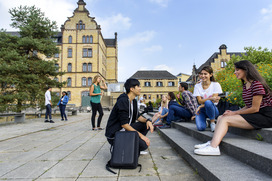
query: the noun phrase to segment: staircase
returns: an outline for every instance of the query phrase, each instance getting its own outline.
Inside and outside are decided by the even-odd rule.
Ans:
[[[189,122],[176,122],[172,124],[170,129],[156,129],[159,134],[189,163],[204,180],[240,180],[238,181],[245,180],[272,180],[272,129],[252,130],[244,130],[236,128],[230,128],[220,145],[221,156],[201,156],[194,154],[194,145],[206,142],[212,139],[213,134],[208,127],[205,131],[197,131],[195,123]]]

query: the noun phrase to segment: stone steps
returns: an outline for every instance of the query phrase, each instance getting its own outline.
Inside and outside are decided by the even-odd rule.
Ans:
[[[200,132],[196,130],[195,124],[191,123],[173,123],[171,129],[156,129],[160,134],[197,172],[202,177],[206,180],[272,180],[271,164],[272,166],[271,157],[272,157],[271,150],[271,144],[245,138],[232,134],[228,134],[220,146],[221,152],[221,156],[200,156],[194,154],[194,145],[202,142],[199,141],[205,142],[211,139],[213,133],[209,131]],[[244,160],[248,160],[248,162],[242,161],[238,158],[241,157],[246,157],[240,159]],[[249,165],[253,163],[257,163],[255,167]],[[260,167],[260,169],[256,169],[256,167]]]

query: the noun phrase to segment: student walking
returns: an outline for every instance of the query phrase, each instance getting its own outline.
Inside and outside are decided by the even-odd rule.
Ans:
[[[103,115],[103,110],[101,104],[101,96],[102,94],[101,89],[105,90],[106,88],[107,90],[107,86],[103,79],[102,79],[100,75],[96,75],[94,78],[93,82],[90,88],[90,93],[91,99],[90,101],[92,109],[92,115],[91,119],[92,125],[92,130],[100,130],[104,129],[100,127],[101,122]],[[99,115],[97,123],[97,128],[95,125],[95,118],[98,111]],[[99,84],[102,82],[102,85]]]
[[[44,122],[46,123],[50,122],[48,123],[54,123],[53,119],[52,121],[52,116],[51,114],[52,110],[51,105],[52,107],[51,96],[50,90],[51,91],[52,91],[52,87],[48,87],[48,88],[45,94],[45,105],[46,107],[45,120]],[[50,120],[49,122],[48,117],[48,115]]]
[[[218,94],[222,93],[222,89],[219,83],[215,81],[213,74],[213,70],[211,66],[206,66],[201,69],[200,74],[201,78],[201,82],[195,85],[193,95],[197,98],[198,102],[200,105],[197,110],[196,113],[196,117],[195,117],[197,129],[200,131],[204,131],[207,127],[206,122],[206,118],[209,118],[211,122],[210,126],[211,126],[212,133],[215,129],[215,119],[218,115],[219,117],[219,112],[216,106],[218,103],[220,98]]]
[[[252,63],[247,60],[243,60],[235,63],[235,74],[237,78],[241,80],[243,87],[243,91],[242,95],[245,107],[237,111],[233,111],[227,110],[222,115],[218,117],[215,132],[211,141],[203,144],[195,145],[195,149],[194,153],[200,155],[220,155],[219,145],[223,138],[226,134],[228,130],[228,127],[235,127],[245,129],[249,129],[272,128],[272,93],[271,89]]]
[[[63,91],[62,94],[62,96],[59,101],[57,105],[59,107],[61,115],[61,121],[64,121],[64,117],[66,122],[67,121],[67,117],[65,112],[66,106],[69,100],[69,98],[67,94],[67,92]]]

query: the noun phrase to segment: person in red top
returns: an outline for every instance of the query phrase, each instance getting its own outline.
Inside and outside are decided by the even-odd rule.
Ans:
[[[237,78],[241,80],[243,87],[243,100],[245,104],[245,107],[239,110],[235,111],[231,111],[229,110],[225,111],[223,115],[218,117],[215,132],[211,141],[208,141],[207,143],[195,145],[194,153],[200,155],[220,155],[219,145],[221,141],[228,131],[228,127],[236,127],[244,129],[256,129],[267,128],[272,127],[272,93],[271,89],[268,85],[264,79],[258,72],[253,64],[247,60],[243,60],[235,63],[235,74]]]

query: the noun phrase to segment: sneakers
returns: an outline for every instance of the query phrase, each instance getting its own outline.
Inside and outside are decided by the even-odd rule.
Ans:
[[[51,121],[46,120],[43,122],[48,123]]]
[[[210,124],[211,130],[211,132],[214,132],[215,130],[216,125],[215,122],[211,122]]]
[[[48,121],[51,123],[56,123],[52,120]]]
[[[198,149],[203,148],[210,145],[210,141],[207,142],[202,144],[198,144],[193,147],[196,149]]]
[[[220,155],[220,153],[219,146],[218,146],[215,148],[209,145],[203,148],[197,149],[194,150],[194,152],[195,154],[200,155],[206,155],[215,156]]]
[[[171,128],[171,125],[165,124],[164,125],[159,127],[161,129],[166,129]]]
[[[146,151],[140,151],[140,155],[147,155],[149,153]]]

